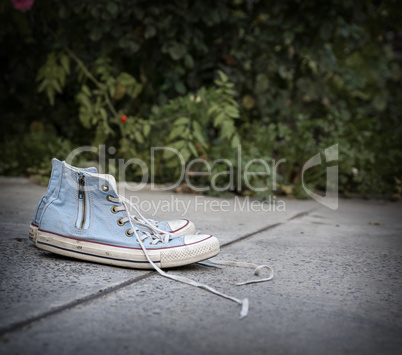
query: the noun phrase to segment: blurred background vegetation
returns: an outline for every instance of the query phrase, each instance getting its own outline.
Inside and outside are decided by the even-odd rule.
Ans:
[[[1,116],[1,148],[0,175],[48,175],[52,156],[64,159],[71,150],[79,146],[104,144],[118,149],[113,158],[139,158],[148,163],[152,146],[169,146],[180,150],[186,162],[198,157],[208,160],[227,159],[237,167],[236,147],[242,144],[243,166],[251,159],[261,158],[269,162],[285,158],[287,162],[280,165],[277,181],[281,192],[303,198],[300,172],[305,161],[328,146],[339,143],[339,167],[340,191],[345,194],[385,194],[396,197],[401,193],[402,149],[401,103],[402,7],[398,1],[335,0],[329,1],[259,0],[173,0],[169,1],[77,0],[0,0],[1,79],[0,84]],[[167,152],[158,156],[155,181],[168,182],[177,177],[179,160]],[[310,187],[321,191],[325,186],[325,168],[310,171],[306,177]],[[250,180],[253,186],[262,187],[270,184],[270,179],[257,174]],[[141,172],[133,167],[126,179],[137,181]],[[213,172],[218,173],[228,169],[224,164],[216,164]],[[221,174],[220,185],[227,185],[227,176]],[[198,177],[198,184],[206,183],[209,177]],[[203,165],[194,165],[193,171],[202,170]],[[250,170],[261,171],[261,166],[253,165]],[[271,192],[261,192],[260,197],[267,198]]]

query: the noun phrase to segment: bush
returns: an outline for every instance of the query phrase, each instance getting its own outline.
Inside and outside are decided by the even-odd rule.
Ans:
[[[346,193],[393,193],[401,177],[401,159],[402,129],[399,121],[401,106],[401,10],[396,1],[359,1],[336,0],[331,2],[259,1],[226,0],[217,2],[197,0],[191,2],[174,0],[170,2],[102,0],[96,2],[72,0],[67,3],[47,0],[35,2],[30,12],[20,13],[7,0],[0,5],[2,58],[6,75],[0,86],[4,123],[1,147],[13,152],[0,166],[0,172],[9,174],[26,173],[31,169],[49,163],[49,157],[61,149],[43,139],[18,140],[35,120],[50,128],[61,138],[63,147],[104,143],[118,147],[116,157],[138,157],[149,162],[150,147],[166,145],[178,149],[187,161],[198,156],[207,160],[228,159],[237,167],[236,146],[242,144],[244,162],[258,157],[266,160],[286,158],[279,170],[278,181],[283,191],[301,196],[300,181],[303,163],[314,154],[335,143],[339,144],[340,190]],[[177,160],[166,152],[157,165],[157,181],[171,181],[177,172]],[[315,189],[324,189],[325,169],[311,169],[306,181]],[[252,181],[254,186],[266,186],[271,181],[256,174]],[[133,170],[130,179],[138,179],[138,171]],[[36,159],[22,158],[36,153]],[[220,181],[224,186],[227,182],[222,174]],[[122,114],[128,118],[126,122],[121,121]],[[216,165],[216,173],[223,168]]]

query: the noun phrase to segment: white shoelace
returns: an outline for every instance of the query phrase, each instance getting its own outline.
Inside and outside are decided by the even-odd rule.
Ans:
[[[238,283],[235,285],[239,286],[253,283],[257,283],[264,282],[272,280],[274,275],[273,270],[270,266],[266,265],[258,265],[253,263],[239,262],[228,261],[218,260],[211,258],[212,259],[205,260],[197,263],[204,265],[214,267],[218,267],[220,265],[251,268],[255,268],[254,275],[259,276],[263,268],[264,269],[268,269],[269,275],[267,278],[250,280],[243,282]]]
[[[209,286],[182,276],[170,274],[167,273],[158,267],[150,258],[146,248],[142,242],[147,238],[152,238],[151,244],[154,245],[160,242],[165,244],[168,243],[172,234],[162,230],[157,227],[154,222],[144,217],[136,206],[123,196],[119,196],[119,198],[110,198],[111,201],[122,204],[122,206],[115,207],[116,211],[126,210],[128,217],[122,218],[121,223],[129,222],[131,227],[130,232],[134,234],[142,249],[147,260],[152,266],[161,276],[190,285],[204,289],[219,296],[237,303],[241,305],[240,320],[248,315],[249,303],[248,298],[240,299],[227,295]],[[211,259],[199,262],[199,263],[207,266],[220,267],[217,265],[235,266],[240,267],[255,268],[254,274],[258,276],[263,268],[269,270],[269,277],[262,279],[258,279],[237,283],[238,286],[253,283],[263,282],[272,280],[273,276],[273,269],[267,265],[258,265],[251,263],[226,261]],[[129,206],[135,210],[138,213],[142,220],[140,220],[129,213]],[[153,234],[140,230],[135,224],[139,224],[148,228]]]
[[[114,208],[118,211],[122,210],[126,210],[128,216],[133,220],[135,224],[145,227],[157,234],[171,234],[166,231],[159,228],[157,225],[158,222],[155,220],[146,218],[141,212],[137,206],[132,203],[127,199],[123,196],[119,195],[119,198],[115,198],[111,197],[110,200],[117,203],[121,203],[124,205]],[[127,204],[138,214],[140,218],[137,216],[131,214],[127,208]],[[129,222],[127,217],[123,219],[122,218],[122,222]]]

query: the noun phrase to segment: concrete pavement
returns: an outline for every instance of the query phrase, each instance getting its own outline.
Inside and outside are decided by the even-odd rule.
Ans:
[[[272,265],[276,274],[273,281],[236,287],[235,282],[251,279],[252,270],[234,267],[212,268],[196,264],[169,271],[207,284],[237,298],[249,297],[250,309],[247,319],[238,320],[240,306],[202,290],[163,278],[156,273],[88,263],[51,254],[38,249],[27,239],[28,228],[35,206],[46,189],[23,179],[4,179],[0,180],[1,205],[0,214],[1,267],[0,272],[0,354],[104,354],[149,353],[172,354],[339,354],[398,354],[402,352],[402,281],[400,274],[402,259],[402,204],[360,200],[341,200],[339,210],[332,211],[312,201],[281,199],[272,210],[246,199],[222,199],[190,195],[175,195],[165,192],[142,191],[131,195],[140,197],[143,209],[159,207],[158,219],[172,218],[186,212],[185,217],[194,221],[201,231],[216,234],[223,246],[219,259],[243,261]]]

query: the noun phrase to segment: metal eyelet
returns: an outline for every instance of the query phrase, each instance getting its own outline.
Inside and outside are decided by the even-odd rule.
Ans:
[[[110,199],[114,197],[111,195],[107,195],[106,199],[111,202],[114,202]]]
[[[126,223],[124,222],[122,222],[122,218],[120,218],[117,220],[117,224],[120,226],[122,226]]]
[[[112,206],[111,208],[111,212],[113,213],[117,213],[120,211],[116,210],[117,206]]]
[[[108,192],[109,188],[107,185],[103,185],[102,184],[101,189],[106,192],[107,190]]]
[[[129,228],[128,231],[127,229],[125,233],[127,237],[132,237],[134,233],[130,233],[130,232]]]

